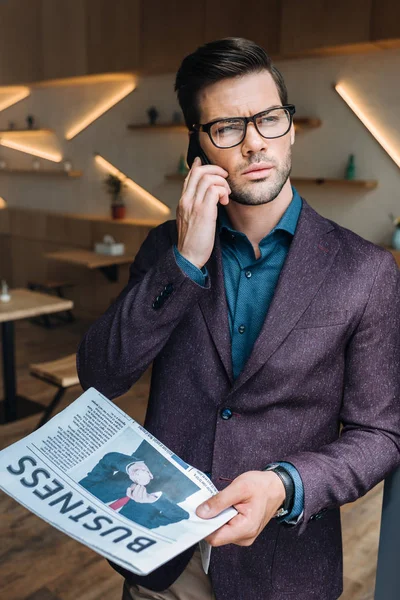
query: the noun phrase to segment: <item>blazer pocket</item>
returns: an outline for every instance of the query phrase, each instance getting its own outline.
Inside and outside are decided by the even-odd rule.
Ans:
[[[294,329],[303,329],[332,326],[347,323],[349,314],[349,311],[340,309],[338,310],[322,309],[316,310],[317,309],[310,310],[309,308],[302,316],[296,324]]]

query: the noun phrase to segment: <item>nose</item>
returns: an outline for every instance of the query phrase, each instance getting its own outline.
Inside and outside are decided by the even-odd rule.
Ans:
[[[247,127],[246,135],[242,143],[242,154],[245,156],[250,154],[268,150],[268,140],[260,135],[255,127],[254,123],[250,122]]]

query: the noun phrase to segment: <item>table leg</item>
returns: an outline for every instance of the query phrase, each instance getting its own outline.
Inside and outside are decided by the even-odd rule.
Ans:
[[[14,322],[11,321],[2,323],[2,339],[3,361],[4,396],[4,422],[10,422],[16,420],[17,416],[16,380],[15,377],[15,331]]]
[[[3,370],[4,392],[4,399],[0,404],[0,423],[9,423],[21,418],[45,411],[45,407],[41,404],[24,397],[17,395],[16,382],[15,355],[15,326],[13,321],[2,322],[2,356]]]

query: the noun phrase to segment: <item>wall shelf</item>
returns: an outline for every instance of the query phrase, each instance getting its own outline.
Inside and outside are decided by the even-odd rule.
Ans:
[[[131,130],[142,130],[147,131],[151,130],[156,131],[156,130],[160,131],[164,130],[169,131],[180,131],[182,132],[187,131],[187,127],[183,124],[175,123],[165,123],[163,124],[162,123],[153,125],[147,124],[130,124],[126,127]]]
[[[183,182],[186,176],[178,173],[172,173],[174,174],[169,174],[165,175],[165,179],[169,181],[176,181]]]
[[[358,188],[365,189],[375,189],[379,183],[375,180],[352,180],[340,179],[318,178],[308,178],[294,177],[290,179],[293,185],[322,185],[329,186],[348,187],[358,189]],[[174,173],[172,174],[167,174],[165,177],[166,180],[171,181],[184,182],[185,176],[178,173]]]
[[[131,130],[142,130],[147,131],[151,130],[156,131],[163,131],[161,130],[170,131],[176,131],[187,132],[187,128],[185,124],[165,123],[155,124],[156,125],[145,124],[130,124],[126,127]],[[295,117],[294,120],[295,129],[298,131],[307,129],[311,129],[320,127],[322,123],[321,119],[316,118],[302,117]]]
[[[64,171],[66,170],[34,169],[12,169],[6,168],[4,169],[0,169],[0,174],[11,175],[27,175],[52,176],[70,178],[78,178],[82,176],[82,171],[78,170]]]
[[[0,129],[0,135],[7,134],[21,133],[26,134],[35,134],[40,133],[40,134],[44,133],[46,134],[50,133],[54,133],[54,130],[46,128],[35,129],[33,128],[31,129]]]
[[[294,117],[294,123],[296,132],[297,131],[299,131],[307,129],[313,129],[318,128],[322,125],[322,121],[321,120],[317,118],[301,117]]]
[[[345,179],[323,178],[292,177],[290,178],[292,185],[320,185],[341,187],[369,189],[374,189],[378,186],[378,181],[374,180],[349,180]]]

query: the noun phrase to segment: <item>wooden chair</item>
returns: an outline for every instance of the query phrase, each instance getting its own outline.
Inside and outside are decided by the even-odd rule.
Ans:
[[[76,355],[72,354],[57,360],[29,365],[30,374],[35,377],[58,388],[55,396],[52,401],[46,409],[42,418],[36,428],[37,429],[46,423],[52,413],[57,407],[68,388],[79,385],[79,380],[76,367]]]

